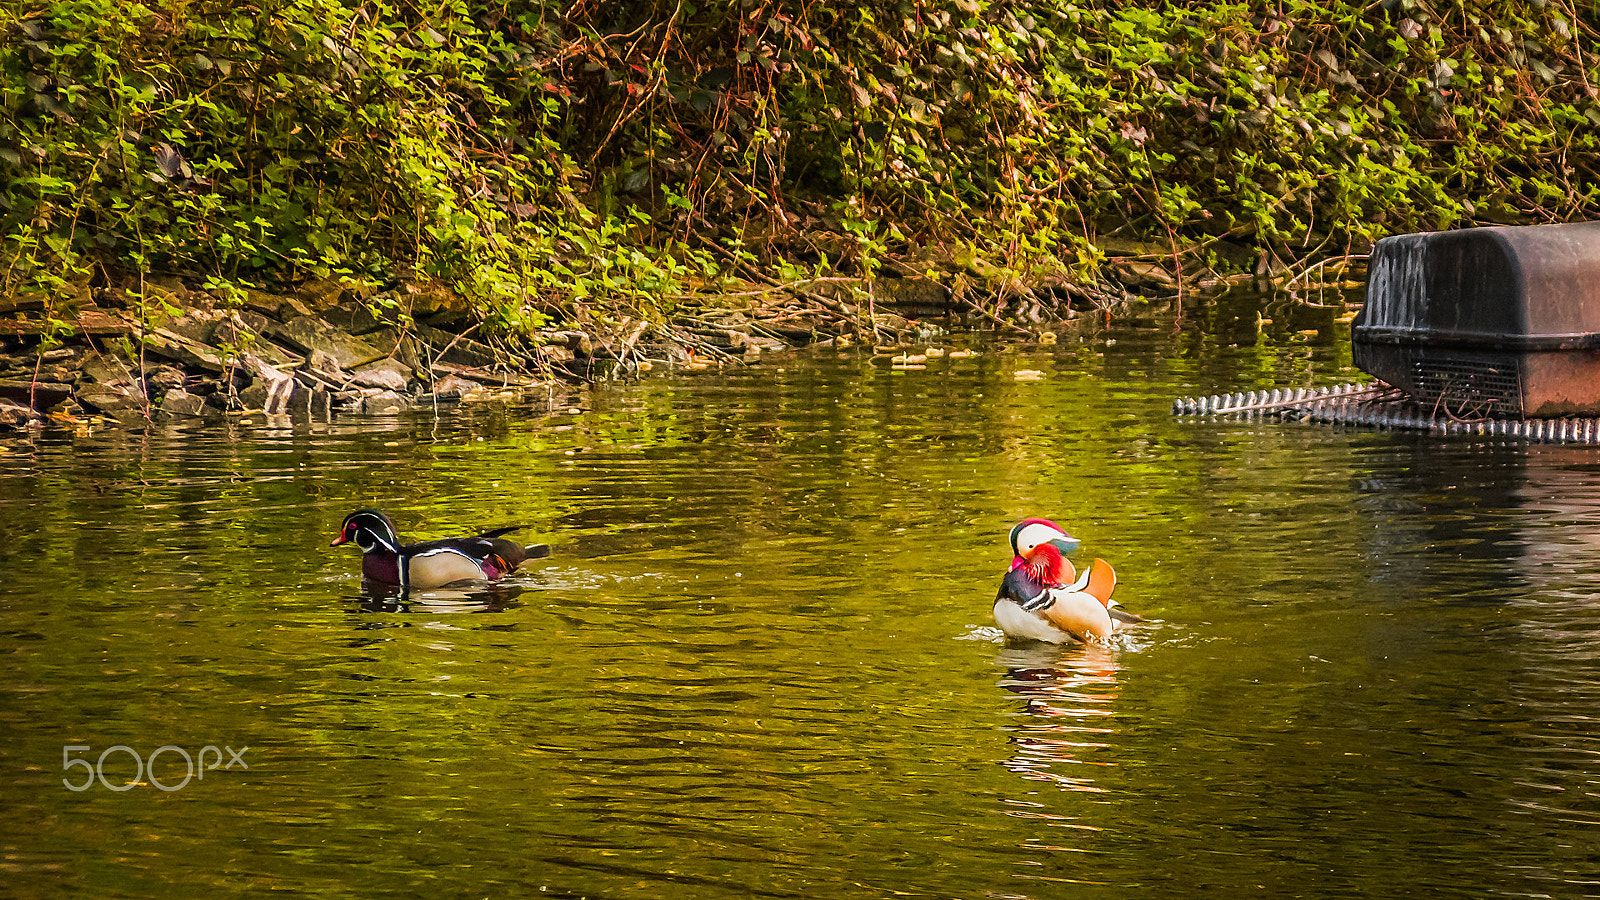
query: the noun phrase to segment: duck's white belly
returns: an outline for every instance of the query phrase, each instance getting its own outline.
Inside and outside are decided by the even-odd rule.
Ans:
[[[1057,643],[1074,640],[1072,635],[1008,599],[1003,598],[996,601],[993,613],[997,624],[1007,634],[1014,637]]]

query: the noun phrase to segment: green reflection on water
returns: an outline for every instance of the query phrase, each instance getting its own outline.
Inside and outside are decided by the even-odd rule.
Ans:
[[[596,897],[1189,895],[1212,889],[1272,896],[1527,892],[1579,897],[1595,810],[1584,704],[1594,699],[1591,537],[1599,508],[1593,451],[1476,444],[1292,424],[1171,420],[1173,396],[1349,379],[1347,346],[1302,341],[1277,311],[1272,329],[1200,332],[1166,318],[1044,348],[992,348],[904,373],[862,352],[810,351],[738,373],[590,388],[548,419],[504,407],[327,426],[48,437],[7,443],[0,480],[0,858],[17,896],[546,894]],[[1005,647],[988,614],[1011,522],[1030,513],[1054,517],[1118,567],[1124,604],[1155,619],[1109,648]],[[496,596],[384,598],[362,592],[355,554],[326,547],[345,512],[369,503],[386,507],[406,534],[425,538],[517,521],[557,550]],[[161,745],[248,747],[249,770],[215,771],[175,792],[63,788],[62,746],[124,746],[147,755]],[[125,754],[107,763],[112,785],[134,773]]]

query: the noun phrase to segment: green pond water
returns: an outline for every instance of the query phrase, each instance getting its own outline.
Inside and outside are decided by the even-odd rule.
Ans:
[[[0,440],[0,895],[12,897],[468,897],[670,898],[1579,897],[1600,894],[1600,450],[1286,423],[1172,419],[1176,396],[1350,380],[1347,347],[1338,340],[1234,325],[1224,309],[1205,335],[1168,317],[1065,337],[1058,347],[989,347],[902,373],[862,349],[801,351],[744,370],[585,387],[546,404],[481,406],[384,418],[42,435]],[[1055,518],[1119,571],[1122,604],[1150,618],[1106,647],[1006,646],[989,618],[1011,524],[1030,514]],[[390,597],[362,588],[356,552],[327,546],[347,511],[383,506],[408,536],[433,538],[516,521],[555,550],[490,594]],[[190,781],[185,755],[212,768]]]

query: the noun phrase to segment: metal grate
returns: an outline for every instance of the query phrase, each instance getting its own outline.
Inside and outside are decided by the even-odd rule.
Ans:
[[[1414,361],[1411,393],[1420,405],[1435,407],[1456,418],[1520,417],[1522,413],[1521,367],[1515,358],[1489,359],[1467,359],[1434,353],[1426,353]]]
[[[1172,411],[1175,416],[1202,416],[1256,420],[1263,417],[1404,430],[1418,430],[1440,435],[1500,436],[1529,441],[1569,443],[1600,446],[1600,418],[1466,419],[1452,417],[1436,407],[1418,407],[1400,391],[1380,382],[1348,384],[1312,389],[1283,389],[1174,400]]]

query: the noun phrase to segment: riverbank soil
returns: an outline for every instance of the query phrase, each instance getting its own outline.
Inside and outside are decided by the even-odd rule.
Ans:
[[[226,304],[174,277],[122,288],[83,288],[51,318],[25,299],[0,299],[0,427],[14,428],[44,421],[114,421],[123,425],[255,413],[326,418],[341,414],[389,414],[417,405],[525,396],[562,383],[749,364],[770,353],[822,343],[898,346],[929,340],[949,329],[979,329],[1009,340],[1038,340],[1169,304],[1200,309],[1229,281],[1195,279],[1186,287],[1161,262],[1130,252],[1107,267],[1123,280],[1089,287],[1076,283],[1000,289],[967,272],[936,279],[914,274],[886,274],[870,283],[840,278],[793,284],[757,283],[679,301],[672,316],[651,320],[617,316],[567,322],[527,337],[487,334],[469,306],[442,289],[409,284],[367,294],[330,280],[305,281],[291,293],[248,292]]]

